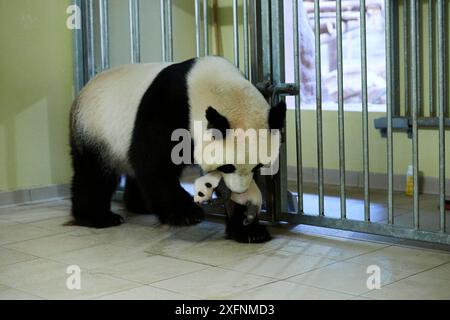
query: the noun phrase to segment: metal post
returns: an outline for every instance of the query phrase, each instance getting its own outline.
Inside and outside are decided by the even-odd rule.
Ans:
[[[368,123],[368,100],[367,67],[367,42],[366,31],[367,33],[366,24],[366,0],[360,0],[360,31],[361,53],[361,73],[362,95],[362,111],[363,133],[363,172],[364,180],[364,215],[365,221],[370,221],[370,191],[369,176],[370,178],[369,169],[369,146]]]
[[[84,57],[84,49],[83,38],[84,26],[85,25],[81,24],[81,29],[73,29],[73,43],[74,57],[73,61],[74,77],[75,95],[78,95],[85,83]],[[83,4],[82,0],[73,0],[72,4],[79,8],[82,13]]]
[[[418,0],[412,0],[410,9],[411,25],[411,48],[412,56],[411,67],[412,89],[412,153],[413,175],[414,186],[413,187],[413,212],[414,228],[419,229],[419,189],[418,168],[419,164],[418,153],[418,127],[417,123],[419,108],[419,70],[418,37],[417,15],[420,11],[418,9],[419,5]]]
[[[196,39],[196,56],[199,57],[200,57],[201,53],[201,25],[200,6],[200,0],[195,0],[195,19]]]
[[[168,59],[167,58],[167,51],[166,53],[167,46],[166,27],[166,13],[165,0],[160,0],[160,9],[161,29],[161,43],[162,55],[162,59],[165,63]]]
[[[238,10],[238,0],[233,0],[233,30],[234,50],[234,63],[238,68],[240,67],[239,58],[239,31]]]
[[[297,176],[297,214],[303,213],[303,175],[302,152],[301,113],[300,80],[300,69],[299,38],[299,24],[298,17],[299,13],[298,6],[298,0],[293,0],[293,20],[294,50],[294,66],[295,84],[299,86],[299,91],[295,98],[295,116],[296,140],[296,144]]]
[[[101,61],[101,66],[102,70],[106,70],[110,68],[109,44],[109,29],[108,0],[99,0],[100,24],[100,39]]]
[[[173,62],[174,58],[173,49],[173,1],[171,0],[167,0],[167,35],[166,33],[167,39],[167,47],[166,52],[167,50],[168,59],[166,59],[170,62]]]
[[[437,0],[437,7],[438,31],[437,41],[438,49],[438,89],[437,87],[438,95],[438,100],[439,132],[439,200],[440,222],[440,232],[446,232],[446,222],[445,201],[446,189],[445,174],[446,168],[445,164],[446,160],[445,149],[445,111],[448,97],[446,91],[445,85],[447,84],[446,67],[446,53],[447,47],[445,32],[446,27],[445,18],[446,8],[444,0]]]
[[[138,0],[129,0],[129,12],[130,34],[130,53],[131,63],[140,63],[140,39],[139,16],[139,4]]]
[[[393,203],[393,138],[392,121],[393,99],[393,95],[394,91],[392,89],[393,82],[392,67],[391,63],[393,54],[391,44],[391,40],[392,34],[391,30],[393,22],[391,5],[392,5],[392,0],[385,0],[385,13],[386,21],[385,25],[386,39],[386,77],[387,83],[386,87],[387,93],[386,103],[387,115],[387,158],[388,180],[387,182],[388,186],[388,224],[394,224]]]
[[[208,56],[209,54],[209,14],[208,16],[209,10],[209,4],[208,0],[203,0],[203,9],[204,35],[204,52],[205,56]]]
[[[321,53],[320,30],[320,0],[314,0],[315,30],[315,52],[316,86],[316,107],[317,129],[317,138],[318,172],[318,180],[319,202],[319,215],[322,216],[324,215],[324,188],[323,165],[323,140],[322,117],[322,100],[321,77]]]
[[[430,117],[435,117],[436,113],[434,97],[434,78],[435,74],[434,72],[435,62],[434,64],[435,59],[434,46],[435,46],[434,35],[434,13],[433,15],[434,7],[434,0],[429,0],[428,3],[428,52],[429,68],[428,81],[429,85],[428,89],[429,89],[428,95],[429,99],[429,109]]]
[[[86,25],[85,28],[86,34],[85,32],[86,39],[85,43],[86,55],[86,69],[85,73],[88,77],[86,80],[86,82],[93,78],[96,74],[95,65],[94,30],[94,9],[93,0],[87,0],[85,10],[85,21]]]
[[[337,69],[338,75],[337,79],[338,83],[338,114],[339,148],[340,188],[340,203],[341,219],[346,219],[346,204],[345,159],[345,145],[344,122],[344,100],[343,77],[342,31],[342,15],[341,0],[336,0],[336,24],[337,46]]]
[[[409,51],[410,53],[409,34],[409,1],[403,1],[403,49],[404,71],[404,85],[405,89],[404,94],[404,100],[405,116],[410,116],[410,77],[409,79],[410,58]],[[387,9],[386,12],[387,15]]]
[[[247,79],[249,78],[250,74],[249,70],[250,62],[249,41],[249,19],[248,4],[248,0],[243,0],[243,15],[244,43],[244,73]]]

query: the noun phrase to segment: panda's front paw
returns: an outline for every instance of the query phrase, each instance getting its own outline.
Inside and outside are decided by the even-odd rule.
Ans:
[[[196,224],[200,222],[204,219],[204,213],[202,209],[196,204],[193,203],[183,208],[180,208],[170,213],[166,218],[167,219],[162,219],[164,223],[175,226],[186,226]]]

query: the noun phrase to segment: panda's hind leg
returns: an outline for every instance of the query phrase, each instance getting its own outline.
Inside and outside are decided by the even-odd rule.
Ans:
[[[150,206],[150,199],[145,200],[136,180],[136,179],[130,176],[127,176],[126,179],[124,195],[124,202],[126,209],[130,212],[140,214],[147,214],[154,213],[154,210]]]
[[[119,176],[111,170],[106,169],[98,153],[92,148],[75,146],[72,142],[72,162],[74,172],[72,182],[72,214],[75,220],[76,224],[96,228],[103,228],[120,225],[123,221],[122,217],[111,212],[111,200],[119,181]]]

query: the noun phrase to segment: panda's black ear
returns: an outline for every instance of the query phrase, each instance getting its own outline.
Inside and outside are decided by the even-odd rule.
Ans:
[[[227,118],[221,115],[217,110],[210,106],[209,106],[207,110],[206,111],[206,119],[208,120],[208,124],[207,129],[215,129],[219,131],[222,135],[222,137],[226,137],[226,130],[231,128]]]
[[[268,120],[270,129],[276,129],[280,130],[285,126],[286,112],[286,105],[284,101],[280,101],[276,106],[271,108],[269,112],[269,118]]]

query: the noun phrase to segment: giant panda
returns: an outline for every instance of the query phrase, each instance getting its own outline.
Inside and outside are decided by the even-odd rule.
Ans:
[[[172,140],[173,131],[180,128],[192,131],[195,121],[200,121],[204,130],[216,130],[223,133],[223,143],[227,138],[227,129],[239,128],[246,129],[282,129],[285,121],[286,106],[283,102],[271,108],[263,96],[232,63],[221,57],[208,56],[188,60],[180,63],[151,63],[127,65],[115,68],[99,74],[85,86],[73,103],[70,115],[70,140],[73,175],[71,187],[72,214],[77,224],[90,227],[101,228],[119,225],[124,219],[111,211],[110,202],[121,175],[126,175],[125,200],[126,207],[132,212],[157,214],[161,222],[173,225],[189,225],[199,222],[203,217],[203,211],[180,185],[179,178],[185,163],[175,164],[171,159],[171,153],[177,142]],[[254,172],[262,165],[219,162],[214,164],[199,164],[204,172],[219,171],[223,173],[225,183],[232,192],[243,193],[249,188]],[[246,218],[242,213],[242,220],[235,216],[232,221],[227,219],[227,229],[238,229],[239,238],[255,242],[266,241],[269,237],[266,228],[257,223],[243,229],[241,222]],[[192,158],[197,157],[199,146],[208,142],[192,137]],[[213,139],[210,143],[221,143]]]

